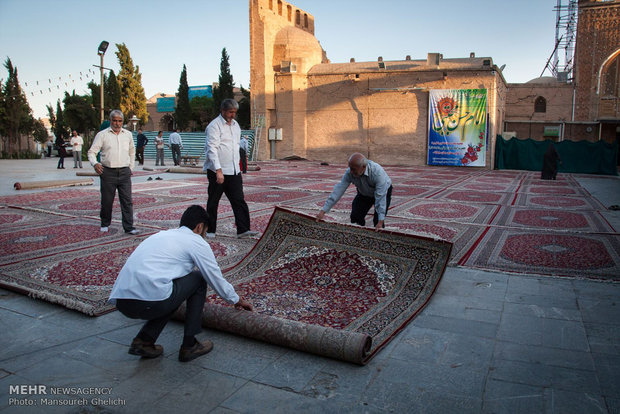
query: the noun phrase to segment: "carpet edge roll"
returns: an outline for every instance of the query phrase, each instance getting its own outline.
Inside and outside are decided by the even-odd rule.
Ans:
[[[366,364],[366,357],[372,345],[372,339],[369,335],[365,334],[298,322],[252,312],[238,310],[233,307],[217,305],[206,303],[203,309],[202,323],[203,327],[227,332],[258,340],[272,344],[286,347],[318,355],[361,365]],[[173,317],[178,320],[184,320],[185,308],[183,304]]]
[[[56,188],[61,187],[80,186],[93,185],[94,181],[92,178],[87,178],[85,179],[59,180],[41,181],[21,182],[17,182],[13,185],[16,190],[35,189],[44,188]]]

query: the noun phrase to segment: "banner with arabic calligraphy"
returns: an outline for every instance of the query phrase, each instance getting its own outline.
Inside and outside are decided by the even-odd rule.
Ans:
[[[485,166],[487,145],[487,89],[446,89],[444,90],[430,90],[429,95],[429,123],[427,165],[472,166]]]

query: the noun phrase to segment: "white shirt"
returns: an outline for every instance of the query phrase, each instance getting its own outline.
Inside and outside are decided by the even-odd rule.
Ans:
[[[78,136],[73,136],[70,141],[70,143],[72,146],[74,151],[78,151],[78,152],[82,150],[83,142],[83,140],[81,136],[77,135]]]
[[[221,168],[224,175],[237,175],[239,171],[240,154],[239,153],[239,146],[241,131],[238,123],[233,119],[230,125],[226,123],[225,119],[220,115],[209,124],[206,129],[206,138],[205,147],[206,159],[204,164],[203,171],[210,170],[215,172]]]
[[[226,302],[235,304],[239,301],[239,297],[231,284],[224,279],[219,266],[209,245],[202,237],[184,226],[178,228],[159,232],[145,239],[130,256],[120,272],[111,291],[109,301],[116,304],[116,299],[135,299],[149,301],[157,301],[166,299],[171,295],[173,288],[173,280],[191,273],[196,265],[207,282]]]
[[[246,138],[245,137],[241,137],[240,142],[240,148],[243,149],[247,154],[248,148],[248,142]]]
[[[109,127],[99,132],[95,137],[92,145],[88,151],[88,157],[89,161],[93,166],[97,164],[97,153],[101,152],[101,164],[106,167],[111,168],[117,168],[128,167],[133,171],[135,156],[135,147],[132,134],[127,130],[122,128],[118,135]]]
[[[176,132],[172,132],[169,136],[169,143],[170,145],[175,144],[182,146],[182,140],[180,134],[179,134]]]

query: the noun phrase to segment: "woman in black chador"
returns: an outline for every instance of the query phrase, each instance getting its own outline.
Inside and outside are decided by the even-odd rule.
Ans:
[[[64,169],[64,158],[65,158],[67,154],[64,145],[64,141],[61,135],[56,140],[55,144],[58,152],[58,156],[59,158],[58,162],[57,169]]]
[[[558,160],[561,164],[561,159],[555,148],[554,144],[550,143],[544,155],[543,160],[543,165],[542,170],[541,179],[551,180],[555,180],[557,175],[558,167]]]

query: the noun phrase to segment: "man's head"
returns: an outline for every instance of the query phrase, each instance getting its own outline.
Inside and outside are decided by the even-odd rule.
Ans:
[[[138,133],[142,134],[140,133],[142,133],[142,129],[140,127],[138,130]]]
[[[115,109],[110,112],[110,116],[109,117],[110,121],[110,125],[113,131],[116,133],[120,132],[122,128],[124,119],[124,116],[121,110]]]
[[[158,136],[162,136],[163,135],[163,131],[159,130],[161,131],[158,131]]]
[[[189,228],[197,234],[199,234],[204,237],[207,229],[207,223],[209,218],[208,214],[205,209],[201,206],[197,205],[192,205],[186,209],[181,218],[180,222],[180,226],[184,226]]]
[[[348,165],[350,169],[351,175],[358,177],[364,174],[367,163],[367,159],[363,154],[359,153],[355,153],[350,156],[348,161]]]
[[[77,131],[75,130],[72,131],[73,136],[77,136]]]
[[[221,104],[221,114],[227,123],[230,123],[235,117],[237,113],[239,106],[237,102],[233,99],[224,99]]]

